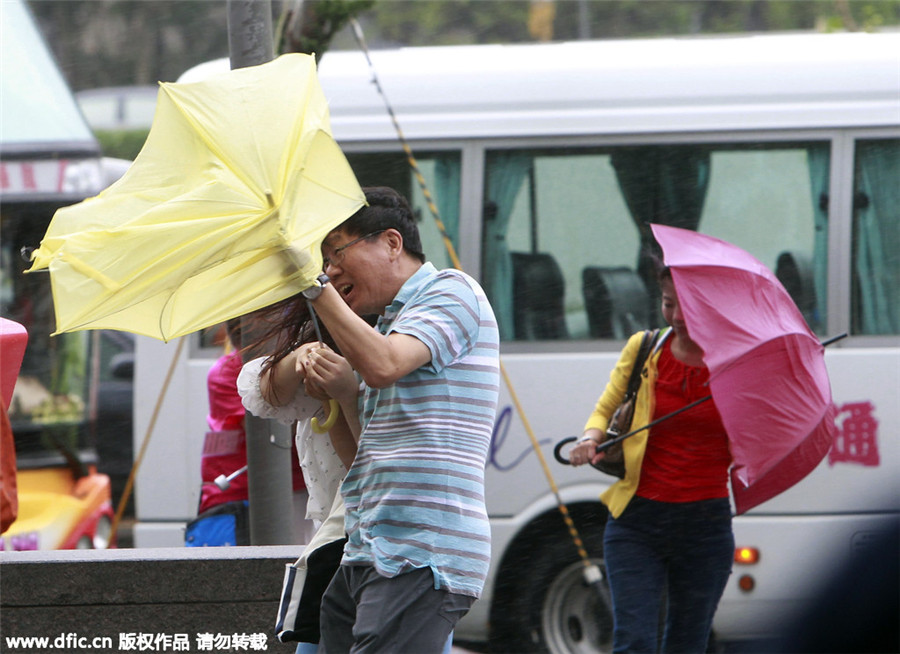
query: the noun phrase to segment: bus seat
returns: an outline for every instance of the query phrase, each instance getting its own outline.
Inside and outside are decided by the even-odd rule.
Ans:
[[[516,340],[549,340],[564,339],[568,337],[564,314],[564,300],[565,284],[560,267],[552,256],[546,253],[518,253],[511,253],[513,272],[514,331]]]
[[[810,326],[814,326],[816,307],[816,299],[813,270],[811,258],[807,255],[789,251],[784,251],[777,257],[775,272],[776,277],[785,288]]]
[[[651,326],[650,298],[645,286],[637,272],[627,267],[599,267],[594,266],[584,268],[582,272],[583,293],[591,338],[606,338],[623,339],[640,330]]]

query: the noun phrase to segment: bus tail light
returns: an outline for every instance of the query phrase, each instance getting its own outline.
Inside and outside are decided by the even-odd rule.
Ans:
[[[759,562],[760,554],[759,549],[754,547],[736,547],[734,553],[734,562],[739,565],[753,565]],[[755,578],[749,574],[743,574],[738,578],[737,583],[740,590],[745,593],[749,593],[754,590],[756,583]]]
[[[734,558],[734,562],[743,565],[750,565],[758,563],[760,554],[758,548],[752,547],[739,547],[735,549]]]

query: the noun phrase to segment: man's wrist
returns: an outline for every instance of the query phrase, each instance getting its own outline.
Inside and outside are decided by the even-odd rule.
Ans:
[[[301,292],[302,295],[308,300],[313,301],[319,298],[324,288],[330,281],[329,277],[322,272],[316,279],[314,284]]]

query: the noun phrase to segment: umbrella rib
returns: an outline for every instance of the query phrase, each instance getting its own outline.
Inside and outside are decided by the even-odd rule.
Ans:
[[[110,291],[114,292],[120,290],[122,285],[70,253],[64,251],[60,253],[60,258],[82,274],[98,282]]]
[[[191,127],[193,131],[214,156],[218,158],[245,186],[250,192],[261,200],[264,198],[256,190],[256,184],[243,173],[243,169],[235,164],[213,137],[213,133],[206,129],[178,102],[174,99],[169,90],[170,83],[163,83],[162,86],[173,105]],[[246,119],[243,123],[245,129],[252,127],[252,122],[245,111]],[[258,142],[256,145],[258,160],[261,161]]]

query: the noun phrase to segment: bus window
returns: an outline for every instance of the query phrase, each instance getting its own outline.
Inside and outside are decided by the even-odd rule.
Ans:
[[[734,147],[717,146],[711,153],[711,174],[699,228],[703,232],[737,244],[755,256],[779,277],[813,330],[821,334],[825,329],[827,277],[829,172],[829,143],[784,143]]]
[[[900,334],[900,218],[900,139],[860,140],[856,142],[853,208],[852,299],[852,317],[851,328],[853,334]]]
[[[451,267],[452,263],[422,191],[412,172],[406,155],[401,152],[356,153],[347,153],[348,159],[361,186],[384,185],[395,188],[408,198],[419,222],[420,237],[426,257],[439,268]],[[442,222],[455,248],[459,250],[460,155],[458,151],[445,152],[416,152],[416,161],[434,201]]]
[[[589,267],[634,267],[639,238],[617,184],[608,154],[584,149],[489,151],[486,156],[486,181],[482,254],[482,282],[495,310],[504,340],[575,339],[588,337],[589,325],[581,290],[582,271]]]
[[[813,330],[824,330],[826,277],[829,151],[827,142],[812,143],[658,145],[611,148],[491,151],[486,156],[486,200],[482,241],[482,280],[497,314],[504,340],[543,340],[597,338],[623,339],[641,327],[659,324],[652,255],[654,249],[647,224],[653,222],[702,231],[737,244],[753,254],[780,276]]]

